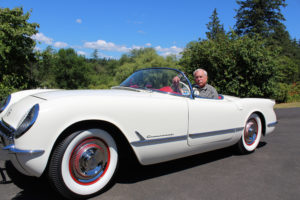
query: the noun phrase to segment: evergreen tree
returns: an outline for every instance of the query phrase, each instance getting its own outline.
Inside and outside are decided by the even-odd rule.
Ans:
[[[207,24],[206,23],[207,29],[210,31],[206,32],[206,34],[207,38],[213,40],[214,40],[221,36],[225,36],[225,32],[223,27],[224,26],[220,24],[220,19],[219,21],[218,14],[216,8],[215,8],[211,17],[210,18],[211,21]]]
[[[237,0],[237,2],[240,7],[237,11],[237,15],[235,17],[237,20],[236,25],[236,31],[239,35],[252,34],[260,34],[265,38],[276,31],[280,31],[285,30],[285,25],[281,22],[285,20],[285,19],[281,12],[281,7],[286,7],[285,0],[244,0],[246,1]]]
[[[98,52],[98,51],[99,50],[95,49],[92,54],[93,61],[94,59],[95,61],[99,59]]]
[[[290,35],[282,21],[286,20],[281,12],[281,8],[287,7],[285,0],[243,0],[245,1],[238,0],[237,2],[240,6],[235,17],[237,20],[235,27],[236,29],[235,31],[241,36],[246,35],[253,36],[257,34],[261,35],[264,39],[268,39],[266,45],[273,51],[279,51],[279,55],[282,64],[285,63],[285,68],[291,73],[297,74],[289,78],[279,76],[277,81],[282,81],[288,84],[295,81],[295,77],[300,77],[299,69],[299,65],[300,61],[297,55],[299,51],[294,41],[292,41]],[[281,66],[278,70],[284,70]]]

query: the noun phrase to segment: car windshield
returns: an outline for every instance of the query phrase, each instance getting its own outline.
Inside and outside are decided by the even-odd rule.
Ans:
[[[149,69],[145,69],[137,71],[124,81],[119,86],[140,89],[149,90],[157,92],[161,92],[175,95],[188,96],[191,94],[190,85],[185,75],[179,71],[173,69],[165,68],[153,68]]]

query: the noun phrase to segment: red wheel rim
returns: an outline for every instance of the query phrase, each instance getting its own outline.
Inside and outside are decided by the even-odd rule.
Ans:
[[[109,166],[110,160],[110,153],[109,149],[107,145],[104,141],[100,139],[95,137],[87,138],[77,143],[76,147],[72,151],[69,162],[69,170],[70,174],[74,181],[80,184],[85,185],[89,185],[93,184],[98,181],[103,177],[107,170]]]
[[[245,127],[244,134],[244,140],[246,145],[250,146],[254,144],[257,138],[258,134],[258,125],[257,121],[253,118],[252,118],[248,120]]]

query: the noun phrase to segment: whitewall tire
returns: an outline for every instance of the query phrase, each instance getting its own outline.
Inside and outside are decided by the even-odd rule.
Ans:
[[[65,197],[70,199],[87,198],[99,193],[111,183],[117,168],[118,162],[118,154],[116,142],[109,133],[101,129],[90,129],[88,130],[74,132],[59,143],[54,150],[49,165],[48,175],[51,182],[55,189]]]
[[[260,141],[262,134],[262,123],[260,117],[256,114],[254,113],[250,115],[246,122],[242,136],[238,144],[238,148],[240,153],[244,154],[253,152],[257,147]]]

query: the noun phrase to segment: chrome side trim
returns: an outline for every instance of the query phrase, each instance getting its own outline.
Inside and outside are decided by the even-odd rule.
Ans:
[[[157,144],[162,143],[174,142],[178,141],[187,140],[187,136],[180,136],[163,138],[155,139],[145,139],[144,137],[140,137],[141,135],[136,133],[139,137],[141,141],[137,141],[131,142],[131,145],[136,146],[144,146]],[[197,133],[189,134],[188,136],[193,139],[198,138],[210,137],[212,136],[225,134],[234,133],[240,131],[241,131],[245,128],[243,127],[240,127],[236,128],[230,129],[215,131],[201,133]]]
[[[234,133],[240,131],[244,129],[244,127],[237,127],[239,128],[228,129],[215,131],[207,132],[199,133],[195,133],[189,134],[189,137],[193,139],[198,138],[211,137],[209,136],[221,135],[225,134]]]
[[[271,127],[275,127],[278,123],[278,121],[270,123],[266,126]]]
[[[136,135],[139,137],[140,141],[145,141],[146,139],[137,131],[135,131]]]
[[[132,142],[131,141],[131,145],[136,146],[144,146],[157,144],[162,143],[174,142],[178,141],[187,140],[187,136],[185,135],[183,136],[169,137],[165,138],[153,139],[148,140],[148,139]]]

